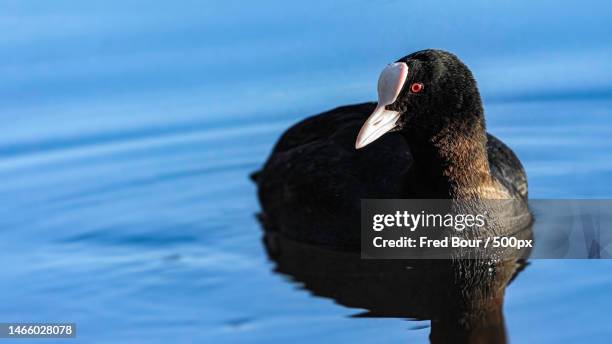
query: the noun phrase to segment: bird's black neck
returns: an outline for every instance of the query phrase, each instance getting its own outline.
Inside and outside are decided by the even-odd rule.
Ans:
[[[433,135],[426,137],[419,137],[408,133],[404,135],[409,144],[414,161],[414,166],[411,170],[412,174],[406,186],[406,193],[412,196],[426,198],[441,198],[464,199],[481,198],[484,189],[490,186],[491,180],[487,153],[486,132],[482,120],[475,123],[462,123],[458,121],[446,126]]]

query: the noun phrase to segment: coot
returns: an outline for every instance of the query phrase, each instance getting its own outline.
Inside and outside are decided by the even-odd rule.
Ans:
[[[513,151],[497,138],[486,132],[484,113],[477,85],[468,67],[450,52],[430,49],[416,52],[402,58],[383,69],[378,82],[378,103],[365,103],[340,107],[308,118],[289,128],[279,139],[262,169],[253,175],[262,208],[262,218],[267,229],[275,229],[295,239],[326,245],[355,247],[359,245],[360,200],[368,198],[455,199],[459,200],[482,199],[514,199],[521,203],[527,203],[527,180],[523,167]],[[520,206],[522,212],[528,208]]]

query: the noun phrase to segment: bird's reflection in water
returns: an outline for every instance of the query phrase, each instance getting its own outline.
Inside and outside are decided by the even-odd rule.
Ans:
[[[269,256],[276,264],[275,271],[290,276],[315,295],[330,298],[341,305],[353,308],[359,308],[367,310],[354,316],[359,317],[392,317],[431,320],[430,339],[432,343],[506,343],[507,337],[504,323],[503,306],[505,288],[525,266],[525,254],[500,261],[484,260],[362,260],[359,252],[341,251],[302,243],[290,239],[274,231],[264,231],[264,245]]]

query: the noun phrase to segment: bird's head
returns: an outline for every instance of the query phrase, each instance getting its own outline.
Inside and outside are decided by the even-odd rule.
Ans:
[[[453,54],[438,50],[423,50],[404,57],[384,68],[378,80],[378,104],[361,129],[357,137],[355,147],[359,149],[373,142],[388,132],[401,131],[408,137],[415,140],[427,140],[445,129],[465,130],[465,128],[475,127],[484,132],[484,118],[481,101],[476,83],[469,69]]]

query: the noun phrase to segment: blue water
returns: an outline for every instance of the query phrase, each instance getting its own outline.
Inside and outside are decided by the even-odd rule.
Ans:
[[[477,78],[485,104],[489,131],[507,142],[522,159],[529,177],[531,198],[609,198],[612,193],[612,5],[603,2],[565,1],[462,2],[345,1],[285,2],[209,1],[4,1],[0,2],[0,150],[0,322],[70,321],[78,323],[78,342],[148,343],[293,341],[344,342],[427,342],[429,322],[348,317],[357,312],[311,294],[275,272],[261,245],[261,230],[254,216],[259,207],[247,174],[261,165],[279,134],[290,124],[306,116],[340,105],[375,99],[375,82],[382,66],[413,51],[432,47],[453,51],[468,64]],[[506,290],[504,313],[509,340],[520,343],[607,342],[612,334],[609,310],[612,306],[612,261],[534,260]]]

